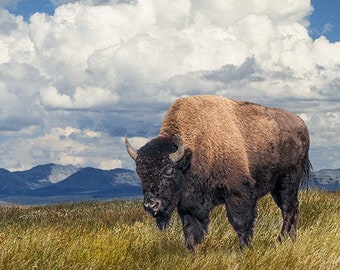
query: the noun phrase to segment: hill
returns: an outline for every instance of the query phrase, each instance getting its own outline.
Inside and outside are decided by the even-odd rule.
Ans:
[[[25,179],[28,183],[31,189],[36,189],[51,185],[59,182],[64,180],[68,177],[80,170],[81,169],[71,165],[59,165],[51,163],[44,165],[39,165],[28,170],[22,171],[16,171],[12,173],[21,178]]]
[[[125,169],[103,170],[89,167],[85,168],[78,168],[71,165],[67,166],[51,164],[37,166],[29,170],[11,172],[4,169],[0,169],[0,202],[5,203],[28,204],[44,204],[81,201],[90,200],[104,200],[116,198],[131,197],[141,196],[141,184],[135,172],[130,170]]]
[[[133,171],[120,169],[108,170],[104,170],[88,167],[83,169],[82,169],[68,177],[66,179],[48,187],[38,189],[31,193],[32,195],[41,196],[75,195],[76,196],[82,194],[87,195],[91,195],[94,197],[122,197],[140,194],[140,186],[139,181]]]
[[[335,191],[340,190],[340,169],[330,170],[332,169],[324,169],[314,172],[313,176],[314,184],[315,188],[322,189],[320,190]]]
[[[24,179],[14,174],[9,171],[4,169],[0,169],[0,196],[2,196],[22,194],[29,188],[29,183]]]

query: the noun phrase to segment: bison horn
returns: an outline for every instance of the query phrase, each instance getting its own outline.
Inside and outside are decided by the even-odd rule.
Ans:
[[[136,160],[137,156],[137,151],[134,149],[133,149],[128,140],[127,136],[125,136],[125,143],[127,150],[128,153],[133,160]]]
[[[170,160],[174,163],[176,163],[183,158],[185,151],[183,144],[181,140],[177,134],[175,135],[177,140],[178,146],[178,148],[176,152],[169,154],[169,156]]]

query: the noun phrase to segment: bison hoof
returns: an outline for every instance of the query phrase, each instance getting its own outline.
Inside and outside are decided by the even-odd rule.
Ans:
[[[189,239],[186,239],[185,243],[186,247],[190,252],[195,253],[196,240],[195,242],[194,237],[190,237]]]

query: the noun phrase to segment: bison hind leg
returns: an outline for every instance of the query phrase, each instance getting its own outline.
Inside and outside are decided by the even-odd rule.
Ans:
[[[293,190],[291,184],[290,188],[286,187],[282,187],[278,188],[271,192],[272,197],[280,209],[282,214],[283,222],[280,234],[277,241],[281,242],[289,237],[292,241],[296,241],[297,232],[297,228],[299,217],[299,212],[298,189],[298,184]]]

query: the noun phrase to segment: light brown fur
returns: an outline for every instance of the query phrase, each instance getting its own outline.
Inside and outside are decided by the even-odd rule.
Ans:
[[[192,168],[192,171],[202,172],[208,176],[218,166],[220,171],[224,170],[229,179],[239,179],[245,176],[254,179],[258,170],[275,170],[279,166],[288,165],[283,163],[293,163],[295,160],[285,160],[285,152],[291,151],[290,146],[287,141],[291,137],[296,137],[298,131],[305,134],[306,139],[302,148],[309,144],[308,132],[304,123],[297,115],[284,110],[265,107],[257,104],[237,101],[223,97],[206,95],[187,97],[177,99],[169,109],[164,119],[159,136],[170,136],[177,133],[182,140],[185,147],[191,149],[193,153],[191,165],[204,168]],[[218,181],[228,180],[219,177]]]

